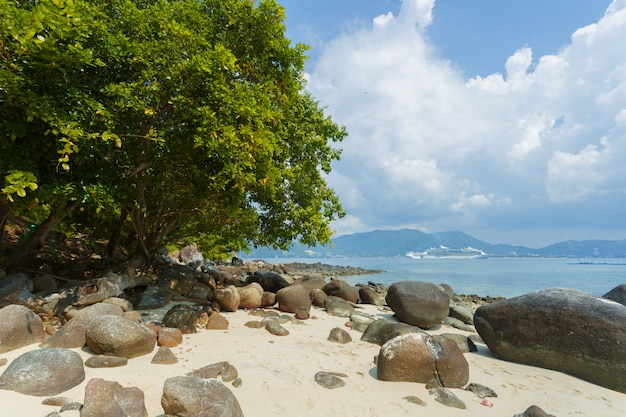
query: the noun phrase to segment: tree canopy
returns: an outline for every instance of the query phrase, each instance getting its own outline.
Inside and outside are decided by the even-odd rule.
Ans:
[[[250,244],[285,248],[295,240],[308,244],[330,242],[330,221],[343,214],[340,203],[324,178],[341,153],[331,145],[345,138],[346,131],[327,117],[319,103],[305,91],[304,69],[306,45],[292,45],[285,35],[283,8],[273,0],[5,0],[0,5],[0,220],[10,211],[31,217],[40,224],[27,251],[34,249],[46,233],[66,215],[65,223],[108,238],[110,255],[121,238],[137,259],[147,260],[163,243],[197,243],[209,254],[246,249]]]

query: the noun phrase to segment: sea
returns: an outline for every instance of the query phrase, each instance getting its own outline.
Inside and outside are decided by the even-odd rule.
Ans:
[[[602,296],[615,287],[626,282],[626,259],[519,258],[447,259],[416,259],[399,257],[395,258],[265,258],[268,263],[283,263],[300,262],[359,267],[384,271],[374,274],[341,277],[350,284],[373,282],[389,286],[395,282],[407,280],[417,280],[450,285],[456,293],[510,298],[537,291],[553,288],[567,288],[581,290],[597,296]]]

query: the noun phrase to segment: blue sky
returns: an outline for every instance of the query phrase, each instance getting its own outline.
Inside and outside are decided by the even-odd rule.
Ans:
[[[536,247],[568,239],[626,239],[626,165],[626,58],[626,0],[551,1],[379,0],[279,0],[286,10],[287,37],[312,47],[307,68],[308,88],[336,122],[346,126],[351,135],[340,145],[344,154],[327,180],[337,192],[348,214],[332,226],[340,234],[380,229],[416,228],[426,232],[461,230],[493,243],[521,244]]]

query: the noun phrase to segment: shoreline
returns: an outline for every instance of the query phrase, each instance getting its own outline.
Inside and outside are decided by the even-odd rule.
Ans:
[[[183,335],[182,343],[169,349],[178,362],[171,364],[155,364],[151,362],[159,349],[156,345],[152,352],[128,360],[127,365],[113,368],[85,368],[85,381],[58,395],[73,403],[84,403],[87,382],[95,378],[118,382],[124,387],[135,387],[142,391],[148,417],[165,417],[161,401],[165,380],[226,360],[237,369],[241,385],[225,384],[237,400],[245,416],[286,416],[315,417],[331,413],[347,417],[430,414],[440,417],[499,415],[516,416],[534,404],[549,414],[560,417],[586,415],[597,417],[622,417],[626,394],[611,390],[563,373],[496,359],[471,327],[464,329],[441,323],[425,332],[432,335],[450,333],[470,337],[478,349],[464,354],[469,366],[469,383],[483,385],[494,390],[497,395],[483,404],[480,397],[461,388],[450,390],[466,405],[464,410],[445,406],[436,401],[424,384],[408,382],[386,382],[378,379],[375,361],[381,346],[360,340],[362,334],[351,326],[350,318],[333,316],[320,307],[311,307],[309,319],[300,320],[273,307],[260,310],[276,312],[290,318],[282,324],[289,334],[278,336],[262,328],[249,327],[247,322],[261,320],[252,310],[221,311],[228,324],[226,330],[208,330],[200,326],[197,333]],[[80,410],[68,410],[59,415],[60,407],[42,404],[47,397],[35,397],[0,389],[0,400],[7,415],[22,417],[38,417],[47,416],[80,417]],[[232,265],[217,266],[224,275],[223,285],[243,279],[263,266],[277,273],[285,272],[286,265],[255,261],[238,268]],[[355,304],[356,310],[376,318],[397,321],[389,307],[370,304]],[[133,311],[143,322],[160,321],[171,306],[182,301],[174,297],[166,307]],[[19,355],[39,349],[39,342],[0,354],[1,374]],[[346,386],[335,389],[324,388],[316,382],[315,377],[319,371],[340,375]],[[336,327],[345,330],[352,340],[345,344],[329,341],[329,335]],[[85,361],[94,355],[88,347],[70,349]],[[290,282],[313,272],[290,274]],[[469,303],[467,297],[463,302],[474,311],[480,304]],[[187,299],[190,304],[199,305],[198,300]],[[415,403],[417,397],[425,406]],[[340,265],[337,270],[347,272]]]

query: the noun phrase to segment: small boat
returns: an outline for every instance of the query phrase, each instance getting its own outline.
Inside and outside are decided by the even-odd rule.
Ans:
[[[486,258],[487,254],[481,250],[468,246],[464,248],[450,248],[442,245],[437,248],[430,248],[423,252],[408,252],[405,256],[416,259],[471,259]]]

